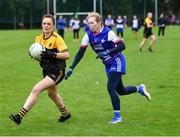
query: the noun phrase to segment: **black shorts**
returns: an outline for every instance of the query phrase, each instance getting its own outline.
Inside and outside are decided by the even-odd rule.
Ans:
[[[49,76],[56,84],[56,85],[60,83],[63,79],[65,75],[65,69],[55,70],[47,70],[43,69],[43,77]]]
[[[154,34],[150,31],[148,32],[144,32],[143,36],[144,38],[148,38],[150,36]]]

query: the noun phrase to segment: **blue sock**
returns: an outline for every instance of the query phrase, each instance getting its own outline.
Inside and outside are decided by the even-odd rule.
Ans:
[[[137,86],[137,92],[140,93],[141,93],[141,87],[142,89],[141,85],[139,86]]]
[[[120,111],[119,110],[115,110],[114,113],[114,117],[116,118],[120,118]]]

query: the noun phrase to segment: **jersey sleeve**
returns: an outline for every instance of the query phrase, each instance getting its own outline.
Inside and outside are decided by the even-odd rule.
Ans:
[[[39,43],[40,41],[39,35],[38,34],[35,38],[35,43]]]
[[[121,41],[121,40],[112,30],[108,32],[108,41],[113,41],[111,42],[117,43]]]
[[[149,19],[147,18],[146,17],[145,22],[147,25],[151,25],[152,23],[153,22]]]
[[[89,38],[87,34],[88,33],[86,33],[83,38],[81,43],[81,47],[87,47],[89,43]]]
[[[68,50],[68,49],[64,41],[61,37],[58,37],[58,39],[56,41],[57,48],[59,52],[63,52]]]

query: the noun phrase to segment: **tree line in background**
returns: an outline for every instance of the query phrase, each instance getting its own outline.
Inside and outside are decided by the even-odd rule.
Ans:
[[[41,18],[43,14],[47,13],[47,0],[1,0],[0,3],[0,29],[13,28],[15,29],[22,26],[24,24],[26,28],[35,28],[40,26]],[[108,14],[111,14],[114,18],[118,15],[126,15],[129,22],[131,20],[133,15],[135,14],[141,18],[145,18],[146,12],[151,11],[154,13],[155,9],[155,0],[102,0],[103,1],[102,5],[103,9],[102,8],[103,16],[105,19]],[[57,11],[60,12],[77,12],[84,11],[82,12],[92,11],[93,9],[93,0],[56,0],[57,2]],[[175,14],[178,19],[180,19],[180,1],[178,0],[158,0],[158,11],[159,15],[162,12],[166,14],[168,18],[169,17],[173,14]],[[53,0],[49,0],[49,12],[53,14]],[[97,2],[97,11],[100,11],[100,6],[99,2],[100,0],[96,0]]]
[[[0,16],[1,16],[0,20],[1,28],[13,28],[15,29],[23,23],[27,24],[30,27],[28,28],[33,28],[37,25],[35,24],[39,24],[39,21],[44,13],[46,13],[46,0],[1,0],[0,5]]]

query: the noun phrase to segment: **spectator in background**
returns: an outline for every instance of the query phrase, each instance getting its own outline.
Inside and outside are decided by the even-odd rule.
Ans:
[[[72,30],[72,25],[74,22],[74,17],[72,17],[69,21],[69,29]]]
[[[123,31],[124,33],[124,27],[125,23],[123,18],[121,17],[123,16],[118,15],[117,19],[115,20],[116,28],[116,32],[119,37],[119,34],[121,34],[121,37],[123,41],[124,34]]]
[[[136,15],[133,16],[132,27],[132,31],[135,38],[137,38],[137,34],[139,27],[139,22]]]
[[[74,41],[79,41],[79,37],[80,23],[80,19],[79,21],[78,17],[75,17],[74,19],[70,21],[70,27],[71,27],[73,31],[73,35]]]
[[[176,25],[176,17],[174,13],[171,18],[171,25]]]
[[[164,36],[165,32],[164,34],[165,31],[166,21],[163,13],[161,13],[159,18],[158,21],[158,36],[160,36],[162,32],[162,36]]]
[[[127,16],[125,14],[123,17],[125,27],[127,28]]]
[[[105,25],[111,29],[113,28],[114,24],[114,20],[112,18],[110,14],[109,14],[107,19],[105,21]]]
[[[19,22],[18,25],[20,29],[25,29],[24,23],[23,22]]]
[[[66,20],[62,18],[64,17],[60,15],[58,20],[57,21],[57,27],[58,33],[64,40],[64,33],[66,22]]]
[[[84,32],[85,31],[86,33],[89,29],[88,22],[87,23],[87,18],[89,16],[86,16],[86,17],[83,21]]]

